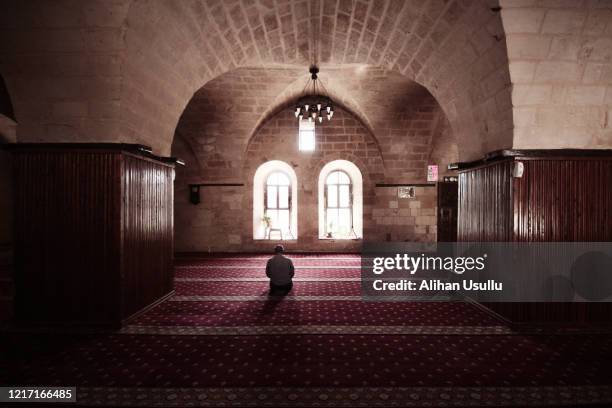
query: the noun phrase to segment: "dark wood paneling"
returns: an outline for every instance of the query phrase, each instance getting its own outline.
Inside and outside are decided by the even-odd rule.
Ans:
[[[12,245],[6,244],[0,244],[0,322],[8,321],[12,318],[13,312],[14,291],[13,286],[13,249]]]
[[[119,154],[104,152],[19,151],[15,153],[16,199],[15,211],[16,249],[16,313],[19,320],[31,322],[113,322],[120,318],[119,297],[119,271],[120,236],[119,221],[120,213]]]
[[[130,316],[173,290],[173,179],[174,168],[130,155],[123,155],[123,195],[122,234],[123,248],[122,259],[123,281],[123,317]]]
[[[574,242],[581,241],[585,242],[612,241],[612,160],[601,159],[561,160],[521,160],[524,166],[524,177],[513,179],[514,201],[514,226],[513,237],[514,241]]]
[[[519,157],[460,172],[459,178],[459,240],[464,241],[577,242],[612,241],[612,159],[599,157],[574,159],[524,158]],[[522,162],[524,166],[523,176],[519,178],[511,177],[514,160]]]
[[[15,255],[16,317],[23,323],[103,324],[117,326],[128,316],[154,302],[172,290],[173,224],[173,165],[152,158],[147,154],[141,156],[118,149],[98,147],[56,145],[52,147],[22,146],[14,150],[16,176],[16,229]]]
[[[512,228],[511,191],[512,167],[511,161],[504,161],[460,173],[458,183],[458,241],[477,242],[511,241]]]
[[[568,156],[567,150],[543,155],[518,155],[481,166],[462,171],[459,177],[459,241],[504,242],[508,241],[529,242],[589,242],[612,241],[612,158],[601,154],[579,154],[575,152]],[[545,321],[552,322],[592,322],[609,321],[612,317],[612,308],[609,304],[577,303],[487,303],[486,306],[512,321],[519,322]],[[523,177],[512,178],[512,169],[516,160],[524,164]]]

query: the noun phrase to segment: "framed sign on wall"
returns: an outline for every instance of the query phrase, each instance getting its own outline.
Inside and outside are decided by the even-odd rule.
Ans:
[[[414,198],[416,194],[415,193],[415,187],[413,186],[407,186],[403,187],[398,187],[398,198],[405,199],[407,199]]]

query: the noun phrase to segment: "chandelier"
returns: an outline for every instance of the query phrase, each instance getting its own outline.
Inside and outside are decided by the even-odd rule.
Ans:
[[[310,122],[315,122],[318,120],[321,124],[325,116],[329,121],[333,117],[334,111],[331,99],[324,95],[328,93],[322,83],[318,79],[319,68],[315,65],[312,65],[309,70],[311,76],[304,88],[305,92],[311,85],[311,92],[299,99],[295,108],[295,116],[299,121],[306,120]]]

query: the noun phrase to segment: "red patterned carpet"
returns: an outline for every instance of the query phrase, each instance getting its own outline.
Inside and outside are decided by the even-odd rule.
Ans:
[[[295,289],[283,300],[267,298],[267,284],[263,271],[265,256],[181,259],[176,266],[176,295],[133,320],[127,327],[116,333],[30,333],[10,332],[3,336],[0,363],[0,383],[15,385],[77,385],[79,404],[97,406],[375,406],[578,406],[582,404],[612,406],[612,333],[518,332],[467,302],[366,302],[359,300],[359,258],[345,255],[297,256]]]

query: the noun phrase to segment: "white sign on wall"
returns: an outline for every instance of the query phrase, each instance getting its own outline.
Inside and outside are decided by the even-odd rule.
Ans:
[[[438,165],[428,165],[427,177],[427,181],[430,182],[434,182],[438,181]]]
[[[413,198],[416,196],[415,192],[415,188],[412,186],[407,186],[403,187],[398,187],[397,194],[398,192],[398,198],[402,199],[406,199]]]

